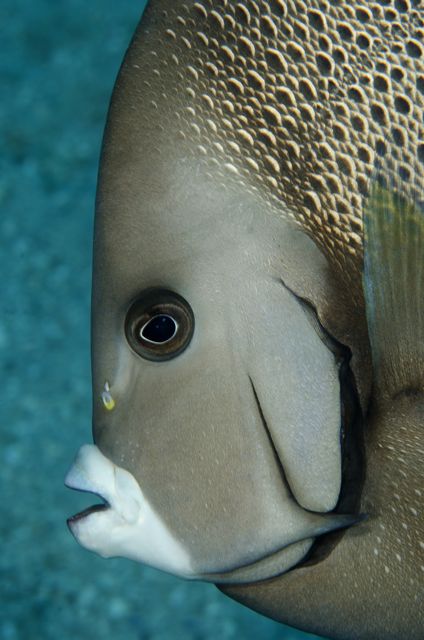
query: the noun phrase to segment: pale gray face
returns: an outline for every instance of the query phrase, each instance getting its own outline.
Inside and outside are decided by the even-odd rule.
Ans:
[[[125,163],[111,146],[102,172],[96,224],[93,305],[94,440],[107,460],[131,473],[168,535],[182,547],[185,559],[180,565],[171,558],[172,548],[162,549],[158,563],[148,545],[137,553],[123,542],[105,547],[80,541],[106,555],[127,555],[188,577],[201,577],[231,581],[258,579],[284,571],[304,557],[316,535],[340,525],[337,517],[320,515],[336,507],[341,484],[340,417],[340,391],[338,365],[332,351],[325,344],[297,298],[282,282],[282,257],[290,264],[290,256],[302,254],[306,271],[322,264],[322,257],[309,239],[269,212],[260,197],[233,186],[227,189],[180,153],[176,143],[163,153],[151,152],[148,159],[128,155]],[[174,321],[168,303],[176,304],[175,323],[167,336],[179,343],[179,330],[188,344],[182,352],[157,362],[137,342],[148,318],[166,312],[168,325]],[[192,321],[178,316],[178,302],[172,294],[183,297],[183,309],[191,308],[195,324],[192,337],[184,337],[184,324]],[[171,348],[157,339],[156,354]],[[96,512],[85,519],[103,518],[104,513]],[[110,402],[103,402],[106,382]],[[116,536],[109,527],[106,537]],[[106,495],[96,484],[95,492]],[[239,569],[260,561],[255,567]]]

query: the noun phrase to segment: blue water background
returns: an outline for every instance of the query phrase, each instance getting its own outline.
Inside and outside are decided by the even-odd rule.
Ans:
[[[260,638],[286,640],[312,638],[270,621],[225,598],[211,585],[185,582],[131,562],[118,559],[106,561],[78,547],[66,528],[65,518],[93,501],[63,488],[63,477],[78,447],[91,439],[90,410],[89,316],[93,206],[99,148],[110,94],[121,59],[144,4],[141,0],[1,0],[0,22],[2,26],[0,123],[2,144],[0,180],[1,270],[0,346],[1,350],[1,466],[0,640],[188,640]]]

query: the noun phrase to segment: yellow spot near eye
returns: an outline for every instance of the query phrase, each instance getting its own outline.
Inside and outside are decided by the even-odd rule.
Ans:
[[[111,411],[113,410],[115,406],[115,402],[110,392],[110,387],[108,382],[106,380],[104,387],[104,389],[101,394],[101,398],[106,409],[106,410]]]

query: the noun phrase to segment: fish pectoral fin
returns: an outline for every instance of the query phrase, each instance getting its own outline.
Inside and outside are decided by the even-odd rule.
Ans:
[[[364,261],[363,284],[370,341],[372,354],[375,385],[385,398],[424,391],[424,175],[416,175],[407,181],[397,164],[389,154],[383,165],[376,169],[371,181],[369,193],[364,208]]]

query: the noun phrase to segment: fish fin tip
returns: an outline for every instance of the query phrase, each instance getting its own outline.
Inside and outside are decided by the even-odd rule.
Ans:
[[[424,175],[405,174],[405,169],[391,158],[377,162],[371,179],[369,193],[365,201],[363,221],[364,225],[364,261],[363,284],[375,382],[378,389],[393,397],[408,388],[424,388]]]

